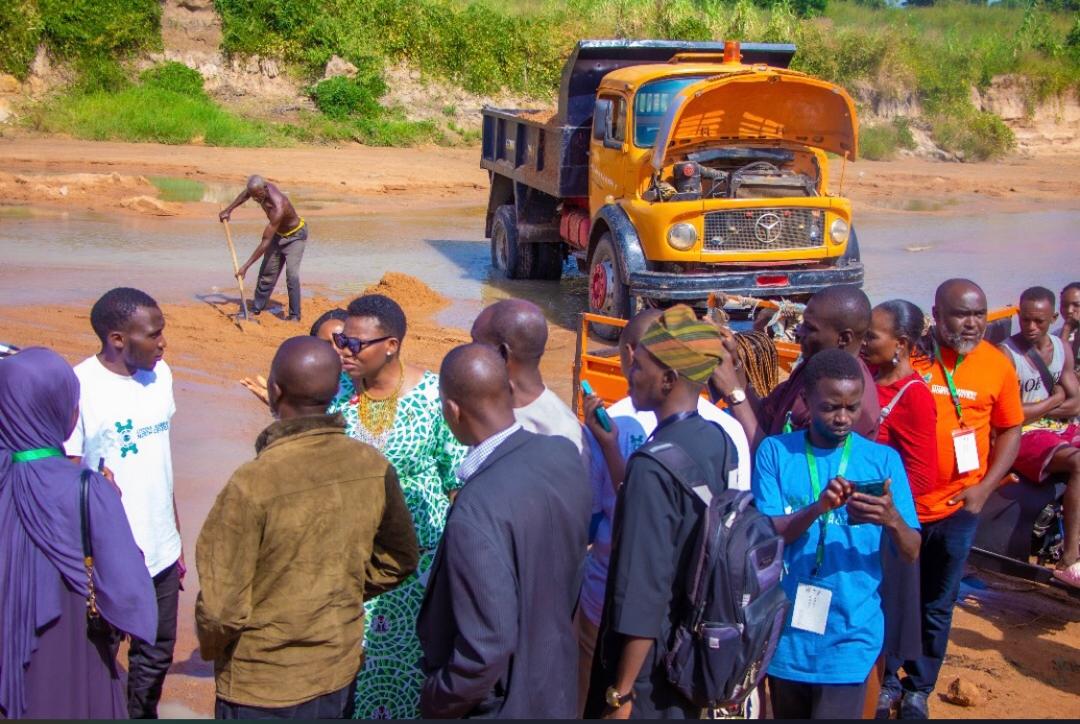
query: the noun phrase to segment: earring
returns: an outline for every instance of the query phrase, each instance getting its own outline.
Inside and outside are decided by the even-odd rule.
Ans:
[[[894,355],[892,359],[892,365],[894,366],[898,365],[900,360],[899,357],[899,349],[897,349],[894,353]]]

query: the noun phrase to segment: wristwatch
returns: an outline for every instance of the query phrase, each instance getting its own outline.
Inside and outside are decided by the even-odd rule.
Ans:
[[[744,390],[740,388],[736,388],[728,395],[726,400],[729,405],[735,405],[743,403],[747,400],[747,396]]]
[[[620,694],[618,690],[613,686],[609,686],[605,693],[605,698],[607,705],[613,709],[618,709],[627,703],[634,700],[635,696],[635,692],[632,688],[625,694]]]

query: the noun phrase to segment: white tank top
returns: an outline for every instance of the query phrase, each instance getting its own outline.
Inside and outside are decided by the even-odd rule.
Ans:
[[[1030,404],[1045,401],[1050,395],[1050,391],[1045,389],[1041,375],[1036,367],[1028,358],[1025,352],[1021,350],[1012,337],[1008,337],[1003,346],[1006,352],[1011,358],[1016,369],[1019,379],[1023,404]],[[1053,350],[1053,356],[1048,368],[1055,384],[1059,382],[1063,371],[1065,355],[1063,341],[1056,336],[1050,334]]]

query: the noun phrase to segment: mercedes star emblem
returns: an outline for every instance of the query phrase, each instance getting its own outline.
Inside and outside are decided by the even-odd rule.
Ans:
[[[772,244],[779,240],[782,232],[782,220],[776,213],[768,212],[760,215],[756,221],[754,232],[758,241],[764,244]]]

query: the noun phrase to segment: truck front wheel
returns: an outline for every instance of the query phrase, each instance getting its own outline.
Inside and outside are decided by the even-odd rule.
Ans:
[[[594,313],[625,319],[629,318],[631,302],[628,286],[622,278],[614,244],[610,233],[604,233],[600,238],[591,258],[589,274],[589,310]],[[603,339],[612,342],[617,340],[621,330],[616,326],[592,323],[591,327],[594,334]]]
[[[491,243],[491,263],[494,268],[504,273],[509,279],[557,280],[561,277],[562,267],[562,257],[559,243],[520,243],[518,234],[515,207],[508,204],[499,207],[495,214],[492,226]]]

